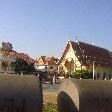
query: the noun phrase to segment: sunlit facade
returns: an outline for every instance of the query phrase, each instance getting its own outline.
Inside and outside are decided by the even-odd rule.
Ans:
[[[109,50],[93,45],[88,44],[83,42],[78,41],[74,42],[69,40],[67,43],[65,48],[62,54],[58,63],[58,72],[64,71],[62,72],[71,74],[77,70],[85,69],[90,71],[93,72],[94,70],[94,78],[97,79],[102,79],[106,80],[107,79],[111,79],[112,77],[112,52],[109,51]]]

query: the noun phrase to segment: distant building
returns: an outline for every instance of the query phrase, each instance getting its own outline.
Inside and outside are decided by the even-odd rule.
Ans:
[[[28,54],[22,53],[16,53],[16,57],[20,58],[26,61],[30,64],[34,64],[35,60],[31,58],[30,57]]]
[[[11,43],[8,42],[4,43],[6,42],[2,42],[0,45],[0,72],[9,71],[11,72],[11,69],[10,64],[13,62],[15,62],[15,58],[14,53],[15,55],[15,51],[12,50],[12,48],[13,48]]]
[[[39,71],[44,73],[53,74],[57,73],[57,63],[56,65],[57,61],[57,58],[51,57],[42,56],[38,59],[36,59],[35,63],[35,67],[38,72],[39,72]]]
[[[0,49],[4,51],[12,51],[12,47],[13,48],[11,43],[7,42],[2,42],[0,45]]]
[[[11,63],[16,61],[16,58],[20,58],[26,61],[30,64],[32,63],[33,65],[34,63],[36,61],[31,58],[26,54],[22,53],[18,53],[12,49],[13,47],[11,46],[13,45],[8,42],[7,43],[3,42],[2,42],[0,46],[0,72],[14,72],[11,67],[11,65],[10,67]]]
[[[60,60],[58,62],[58,67],[59,72],[63,71],[63,72],[71,74],[72,73],[76,71],[77,70],[86,69],[95,73],[92,74],[94,75],[93,78],[98,79],[111,79],[112,77],[112,52],[104,48],[99,47],[94,45],[92,45],[82,42],[79,41],[75,42],[69,40],[67,43],[62,55],[61,56]]]

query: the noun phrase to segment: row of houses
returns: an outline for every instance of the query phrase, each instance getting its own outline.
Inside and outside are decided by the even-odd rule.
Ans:
[[[34,65],[36,70],[39,72],[46,74],[52,75],[57,73],[58,69],[57,63],[58,59],[52,56],[53,57],[40,56],[42,57],[37,58],[35,61],[35,65]]]
[[[35,67],[36,65],[37,70],[52,71],[60,73],[64,72],[65,73],[71,74],[77,70],[85,69],[93,72],[93,78],[96,79],[111,79],[112,77],[112,52],[104,48],[100,47],[90,44],[78,41],[77,39],[74,43],[74,41],[68,40],[66,45],[60,58],[61,59],[55,60],[57,61],[51,59],[50,61],[45,61],[48,59],[45,57],[40,57],[35,63]],[[48,63],[51,61],[53,63]]]
[[[47,73],[51,74],[60,73],[71,74],[76,71],[78,70],[85,69],[93,72],[93,78],[98,79],[112,79],[112,53],[110,50],[97,46],[79,41],[78,40],[74,41],[68,40],[66,45],[59,59],[54,57],[50,57],[42,56],[34,60],[31,58],[26,54],[22,53],[18,53],[12,49],[12,44],[8,43],[2,43],[2,45],[0,45],[0,70],[2,70],[2,69],[1,65],[3,61],[8,62],[9,66],[11,62],[14,62],[17,57],[21,58],[29,63],[34,63],[35,69],[39,72]],[[10,66],[8,68],[10,71]]]

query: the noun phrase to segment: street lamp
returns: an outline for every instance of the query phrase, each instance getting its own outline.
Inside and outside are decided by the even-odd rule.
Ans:
[[[94,60],[93,62],[93,81],[94,79],[95,73],[95,69]]]

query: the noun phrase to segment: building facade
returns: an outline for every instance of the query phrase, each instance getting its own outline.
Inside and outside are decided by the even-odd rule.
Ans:
[[[3,73],[5,72],[10,73],[14,73],[14,71],[11,66],[11,62],[12,63],[16,61],[16,58],[20,58],[28,62],[29,63],[34,63],[34,60],[28,56],[28,55],[23,53],[19,53],[13,50],[12,48],[14,48],[11,46],[13,45],[8,42],[4,43],[6,42],[2,42],[0,46],[0,72]]]
[[[36,59],[35,64],[35,66],[36,70],[41,72],[46,73],[53,75],[53,74],[57,73],[57,63],[56,65],[57,59],[53,57],[50,57],[42,56],[38,59]]]
[[[67,43],[65,48],[63,52],[59,61],[58,62],[58,66],[59,72],[63,71],[63,72],[71,74],[77,70],[85,69],[93,72],[94,75],[93,78],[98,79],[111,79],[112,77],[112,52],[104,48],[99,47],[94,45],[92,45],[82,42],[78,41],[74,42],[69,40]]]
[[[8,42],[4,43],[6,42],[2,42],[0,46],[0,71],[1,73],[9,71],[12,72],[10,65],[12,62],[15,62],[15,56],[14,55],[15,53],[12,49],[12,44],[11,44]]]

